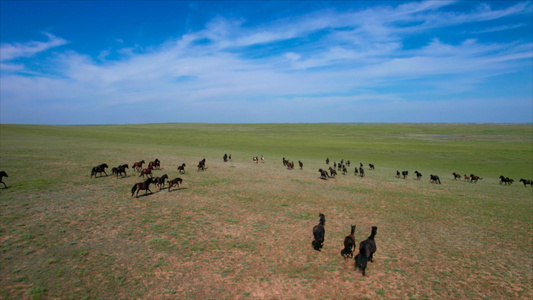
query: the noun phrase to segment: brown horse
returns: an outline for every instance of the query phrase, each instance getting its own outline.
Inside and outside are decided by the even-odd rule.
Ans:
[[[137,162],[133,163],[133,164],[132,168],[137,171],[141,171],[142,169],[142,165],[146,162],[143,160],[139,161],[141,162]]]
[[[177,185],[178,189],[179,189],[180,184],[182,183],[182,179],[178,177],[179,178],[176,178],[168,182],[169,184],[168,191],[170,192],[171,187],[175,185]]]
[[[148,167],[154,169],[159,169],[160,167],[160,162],[156,157],[155,161],[153,161],[149,162],[149,163]]]
[[[323,179],[327,180],[328,176],[329,178],[327,171],[323,170],[324,169],[319,169],[318,172],[320,173],[320,177]]]
[[[462,178],[460,174],[454,172],[452,175],[454,176],[454,180],[461,179]]]
[[[138,197],[138,194],[140,190],[144,190],[146,191],[145,196],[149,190],[151,194],[153,192],[149,189],[149,185],[153,182],[152,179],[153,178],[148,178],[146,181],[139,183],[134,184],[134,185],[131,190],[132,194],[132,198],[136,191],[136,197]]]
[[[140,178],[142,176],[144,179],[144,175],[148,175],[146,176],[150,175],[151,178],[152,176],[152,172],[151,174],[152,169],[150,166],[149,168],[143,169],[141,171],[141,175],[139,175]]]
[[[168,179],[168,175],[166,174],[163,175],[163,176],[155,178],[153,181],[153,183],[161,189],[165,184],[165,179]]]
[[[0,183],[4,184],[4,187],[7,188],[6,184],[2,181],[3,177],[9,177],[7,173],[4,171],[0,171]]]

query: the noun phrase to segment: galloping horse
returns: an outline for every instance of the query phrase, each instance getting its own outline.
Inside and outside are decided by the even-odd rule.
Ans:
[[[151,194],[152,192],[149,188],[149,186],[152,182],[152,178],[148,178],[146,181],[139,183],[134,184],[134,185],[131,190],[132,194],[132,198],[136,191],[136,197],[138,197],[138,194],[140,190],[146,190],[145,196],[149,190]]]
[[[303,168],[303,162],[299,161],[298,161],[301,171]]]
[[[106,174],[107,177],[109,175],[105,172],[105,168],[108,168],[108,165],[105,163],[95,167],[94,166],[91,172],[91,178],[94,175],[96,179],[96,174],[99,173],[100,173],[100,176],[102,176],[102,172]]]
[[[532,186],[533,188],[533,182],[532,180],[520,179],[519,182],[523,182],[524,186],[526,186],[528,184]]]
[[[132,168],[137,171],[141,171],[142,169],[142,165],[146,162],[143,160],[139,161],[141,162],[137,162],[133,163],[133,164]]]
[[[150,168],[142,169],[141,171],[141,175],[139,175],[140,178],[142,176],[144,179],[144,175],[148,175],[146,176],[150,175],[151,178],[152,176],[152,172],[151,174],[152,168],[153,167],[148,167]]]
[[[319,169],[318,172],[320,173],[320,177],[327,180],[328,176],[329,178],[327,171],[323,170],[324,169]]]
[[[375,168],[376,167],[372,164],[369,164],[369,166],[370,170],[374,170]]]
[[[166,174],[163,175],[163,176],[155,178],[153,181],[155,185],[159,187],[161,190],[161,187],[164,187],[165,183],[165,179],[168,179],[168,175]]]
[[[359,169],[360,177],[364,177],[365,175],[364,169],[361,167]]]
[[[473,174],[470,175],[471,181],[469,182],[473,183],[477,183],[478,180],[482,180],[483,178],[480,177]]]
[[[173,185],[177,185],[178,189],[179,189],[180,184],[182,183],[182,179],[178,177],[179,178],[172,179],[174,180],[169,181],[169,185],[168,190],[170,193],[170,190]]]
[[[461,175],[457,173],[454,172],[452,175],[454,176],[454,180],[461,179]]]
[[[117,178],[119,174],[124,174],[124,176],[127,176],[125,169],[128,169],[129,168],[128,164],[124,164],[122,165],[117,167]]]
[[[417,180],[420,180],[422,176],[423,175],[419,172],[417,171],[413,172],[416,174],[417,178]]]
[[[198,171],[203,170],[201,171],[205,170],[205,158],[199,162],[198,167]]]
[[[408,171],[402,171],[403,180],[404,179],[406,179],[408,175]]]
[[[181,175],[182,174],[185,173],[185,168],[186,164],[184,162],[182,165],[177,167],[177,169]]]
[[[430,178],[430,182],[432,183],[441,184],[439,176],[435,175],[432,175],[431,173]]]
[[[334,178],[337,174],[337,172],[335,171],[336,170],[330,167],[329,169],[330,173],[330,177]]]
[[[155,161],[153,161],[149,162],[148,168],[157,169],[161,168],[160,167],[160,162],[156,157]]]
[[[3,177],[9,177],[7,173],[4,171],[0,171],[0,183],[4,184],[4,187],[7,188],[6,184],[2,181]]]
[[[463,177],[466,182],[468,182],[470,179],[470,177],[465,174],[464,175]]]

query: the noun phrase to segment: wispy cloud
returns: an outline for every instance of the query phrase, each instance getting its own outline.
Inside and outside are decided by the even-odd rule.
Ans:
[[[434,37],[418,48],[405,48],[405,39],[432,29],[493,20],[525,12],[531,14],[531,2],[517,3],[503,9],[494,9],[483,3],[470,11],[457,13],[445,8],[455,5],[454,1],[423,1],[391,6],[376,6],[353,12],[338,12],[331,9],[285,19],[274,20],[248,28],[245,19],[233,19],[220,16],[209,21],[202,30],[187,33],[159,45],[101,49],[96,57],[68,50],[49,56],[48,70],[42,72],[15,60],[22,57],[30,57],[55,47],[66,45],[67,41],[47,33],[48,40],[44,42],[33,41],[21,44],[2,44],[2,122],[16,122],[11,111],[19,111],[15,104],[44,103],[61,111],[78,114],[100,110],[116,111],[117,122],[141,122],[127,107],[159,107],[160,114],[149,117],[147,122],[168,121],[305,121],[305,117],[293,119],[288,112],[279,114],[279,107],[307,113],[311,121],[332,121],[331,108],[344,121],[349,121],[356,107],[364,107],[370,114],[369,102],[392,113],[394,109],[408,104],[413,94],[432,89],[434,95],[467,93],[476,89],[492,76],[515,72],[531,67],[532,43],[518,40],[510,43],[496,42],[487,43],[468,37],[456,44]],[[419,82],[419,87],[407,92],[403,86]],[[92,122],[79,117],[76,122]],[[58,121],[54,117],[47,122]],[[100,122],[114,122],[107,119]]]

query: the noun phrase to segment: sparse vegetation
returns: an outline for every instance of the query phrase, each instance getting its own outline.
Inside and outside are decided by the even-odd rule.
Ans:
[[[44,126],[0,125],[0,169],[8,172],[7,189],[0,189],[0,294],[4,299],[133,298],[338,298],[376,299],[383,298],[482,298],[505,299],[532,298],[533,241],[533,188],[521,184],[500,185],[499,175],[533,179],[533,129],[530,125],[429,124],[153,124],[149,125],[85,126]],[[106,176],[90,179],[92,167],[105,163],[112,167],[141,160],[150,161],[158,157],[161,162],[161,170],[153,170],[154,176],[182,177],[184,183],[172,190],[155,188],[147,196],[131,197],[131,186],[143,180],[129,168],[127,177]],[[368,237],[371,226],[379,226],[378,249],[364,276],[354,268],[354,260],[342,258],[343,240],[351,224],[356,224],[355,238],[357,244]],[[346,175],[338,174],[335,179],[321,180],[317,169],[327,169],[326,156],[332,161],[351,160],[352,165]],[[321,252],[314,251],[312,228],[317,224],[320,211],[327,216],[325,241]],[[475,184],[453,179],[452,172],[478,174],[484,179]],[[420,171],[425,176],[418,182],[414,175],[405,179],[395,177],[396,170]],[[282,157],[305,163],[305,169],[289,170],[282,165]],[[360,164],[375,164],[376,170],[367,170],[364,178],[354,175],[352,169]],[[429,174],[439,174],[442,185],[429,184]],[[197,171],[195,165],[205,156],[207,170]],[[177,166],[185,162],[189,167],[184,174],[178,174]],[[254,164],[251,157],[264,155],[265,163]],[[221,156],[232,153],[232,160],[224,163]]]

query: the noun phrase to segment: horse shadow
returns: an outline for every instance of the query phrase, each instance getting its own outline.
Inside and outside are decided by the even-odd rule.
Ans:
[[[174,189],[168,192],[173,192],[182,190],[186,189],[185,190],[189,188],[186,187],[180,187],[176,189]]]

